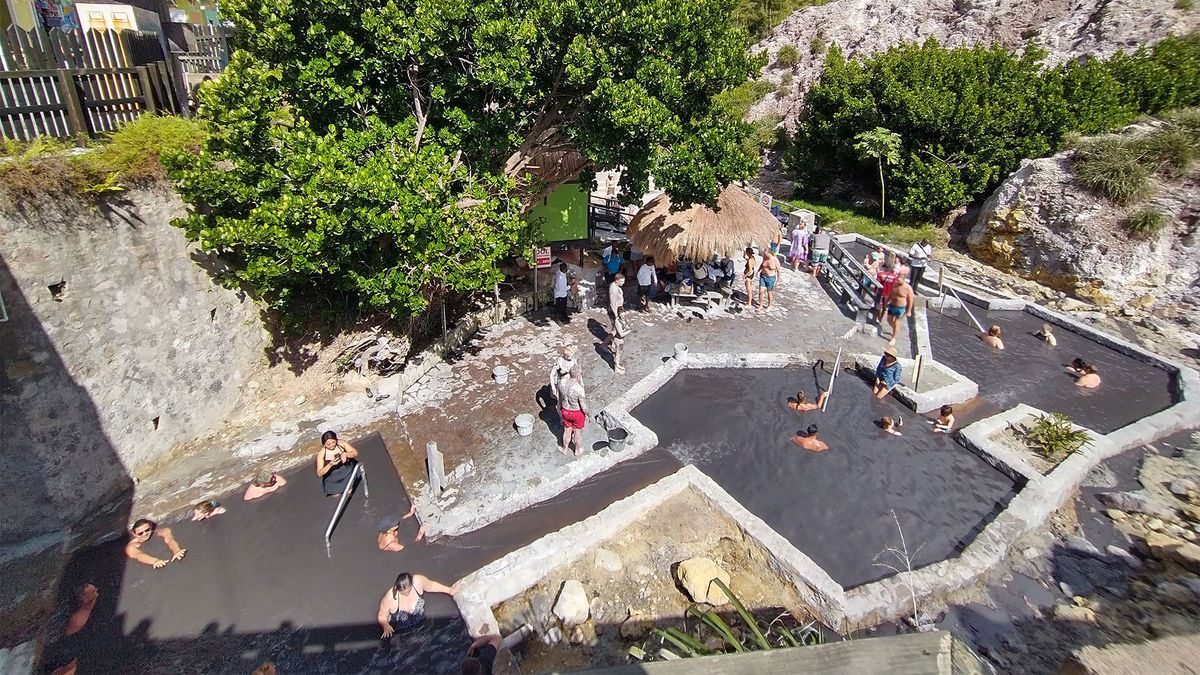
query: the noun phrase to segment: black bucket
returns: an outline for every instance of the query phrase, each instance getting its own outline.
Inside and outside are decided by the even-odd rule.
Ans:
[[[624,429],[617,426],[607,430],[608,438],[608,445],[611,452],[620,452],[624,449],[628,436],[628,432]]]

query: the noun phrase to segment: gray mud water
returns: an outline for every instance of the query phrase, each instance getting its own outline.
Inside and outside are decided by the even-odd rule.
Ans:
[[[188,551],[186,559],[158,570],[125,559],[122,539],[81,551],[70,563],[60,591],[60,612],[67,612],[74,587],[91,582],[102,594],[87,630],[86,648],[80,659],[80,673],[246,673],[269,659],[284,673],[349,673],[364,672],[457,673],[470,639],[450,596],[427,593],[426,625],[385,644],[374,619],[380,598],[400,571],[418,573],[447,584],[544,534],[592,515],[611,503],[678,469],[680,464],[664,451],[654,451],[622,464],[567,491],[555,499],[507,517],[482,530],[460,537],[414,544],[417,525],[412,518],[401,521],[400,537],[406,548],[397,554],[376,549],[376,522],[405,513],[410,506],[380,437],[375,435],[354,442],[368,471],[369,505],[356,493],[334,534],[331,558],[327,557],[322,536],[336,502],[324,496],[310,465],[285,474],[289,484],[253,504],[242,501],[239,493],[221,499],[228,512],[208,521],[168,523]],[[154,555],[166,555],[158,539],[145,547]]]
[[[1176,402],[1171,373],[1146,362],[1133,358],[1059,326],[1053,327],[1058,346],[1050,347],[1034,336],[1044,321],[1024,311],[987,311],[973,305],[970,310],[985,327],[995,324],[1001,327],[1006,350],[988,348],[980,342],[978,329],[962,309],[937,310],[937,302],[931,300],[928,321],[933,358],[978,383],[981,397],[1004,410],[1023,403],[1044,411],[1062,413],[1076,423],[1101,433],[1108,433],[1171,406]],[[1074,379],[1063,367],[1077,357],[1096,366],[1103,384],[1095,389],[1074,387]]]
[[[801,389],[815,399],[818,385],[827,386],[829,375],[821,370],[782,369],[685,369],[634,410],[632,414],[658,434],[660,444],[684,463],[693,463],[751,511],[825,569],[839,583],[849,588],[894,574],[877,563],[900,564],[890,556],[878,556],[884,548],[901,543],[890,511],[895,510],[911,551],[920,545],[914,567],[944,559],[960,552],[1009,500],[1015,487],[1008,478],[944,434],[934,434],[926,420],[891,399],[876,400],[864,382],[846,372],[839,375],[826,412],[796,412],[785,405]],[[814,422],[831,450],[816,453],[803,450],[789,440]],[[889,435],[875,424],[882,416],[903,417],[902,437]]]

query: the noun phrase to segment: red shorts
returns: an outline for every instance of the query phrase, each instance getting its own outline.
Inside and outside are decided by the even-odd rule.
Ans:
[[[570,428],[583,429],[585,424],[586,419],[582,410],[572,410],[560,409],[564,427],[569,429]]]

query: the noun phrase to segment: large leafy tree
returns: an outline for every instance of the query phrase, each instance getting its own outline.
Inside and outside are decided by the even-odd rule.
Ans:
[[[295,321],[319,313],[352,314],[375,308],[403,315],[421,311],[439,292],[485,289],[498,277],[493,264],[529,237],[520,213],[558,186],[580,177],[587,184],[597,169],[622,166],[622,192],[632,200],[646,191],[651,174],[677,203],[714,202],[721,185],[754,172],[757,161],[740,150],[750,127],[713,104],[713,96],[744,81],[762,62],[746,55],[747,35],[728,19],[733,0],[345,0],[229,0],[227,7],[238,26],[240,50],[221,79],[201,92],[200,117],[209,125],[210,139],[199,157],[177,156],[172,165],[183,195],[199,208],[181,223],[204,248],[225,253],[235,273]]]

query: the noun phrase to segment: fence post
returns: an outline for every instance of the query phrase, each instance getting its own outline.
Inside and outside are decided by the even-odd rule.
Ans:
[[[55,72],[57,89],[60,99],[64,105],[69,128],[77,143],[79,135],[90,134],[77,89],[74,82],[74,77],[70,70],[60,69]]]
[[[157,114],[157,108],[148,70],[145,66],[137,66],[136,69],[141,92],[141,97],[143,100],[143,112],[149,114]]]
[[[170,73],[170,81],[173,85],[179,107],[178,114],[186,118],[192,117],[190,105],[190,90],[182,63],[177,53],[172,52],[167,55],[167,62]]]

